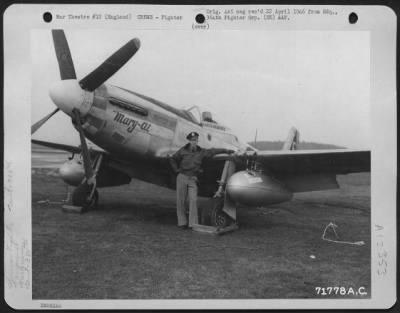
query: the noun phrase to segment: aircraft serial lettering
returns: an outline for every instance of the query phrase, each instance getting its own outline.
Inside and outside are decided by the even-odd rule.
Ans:
[[[121,124],[129,126],[127,128],[127,130],[130,134],[134,129],[139,128],[145,132],[149,132],[150,129],[152,124],[144,121],[143,122],[139,122],[139,121],[132,118],[128,117],[121,113],[117,111],[112,111],[116,113],[114,120]]]

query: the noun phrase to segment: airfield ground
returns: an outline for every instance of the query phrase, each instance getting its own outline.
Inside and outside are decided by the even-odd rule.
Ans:
[[[239,231],[219,236],[177,229],[174,201],[174,192],[134,180],[129,186],[101,189],[100,209],[84,214],[64,213],[61,209],[62,200],[66,197],[66,185],[58,178],[56,169],[42,169],[32,169],[33,299],[234,299],[309,298],[370,298],[370,175],[363,173],[337,177],[342,189],[328,191],[297,194],[293,201],[268,207],[249,210],[239,209]],[[342,241],[364,241],[365,245],[361,246],[333,243],[321,239],[324,229],[331,222],[338,225],[337,231]],[[316,287],[339,287],[352,288],[356,291],[363,286],[367,295],[317,295]],[[334,239],[334,232],[327,232],[328,237]]]

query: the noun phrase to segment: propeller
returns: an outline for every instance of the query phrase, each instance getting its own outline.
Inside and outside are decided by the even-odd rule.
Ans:
[[[56,30],[52,30],[52,34],[55,51],[59,67],[60,75],[62,80],[72,79],[76,79],[76,75],[74,66],[68,43],[65,34],[63,30],[58,29]],[[61,109],[57,108],[55,110],[41,119],[31,126],[31,135],[33,134],[55,114]]]
[[[79,83],[82,88],[89,91],[93,91],[97,88],[118,71],[138,50],[140,47],[140,40],[136,39],[131,40],[123,46],[112,55],[104,62],[94,70],[82,79],[81,79]]]
[[[75,109],[73,111],[73,122],[77,129],[79,133],[80,137],[81,147],[82,151],[81,152],[83,159],[84,166],[86,179],[88,184],[92,184],[94,179],[94,173],[92,168],[91,163],[89,152],[87,145],[82,127],[82,119],[79,110]]]
[[[76,79],[76,75],[74,66],[72,58],[67,40],[64,31],[60,29],[55,29],[57,30],[52,30],[52,34],[55,51],[59,67],[60,72],[61,80]]]
[[[52,30],[53,41],[61,78],[63,82],[59,82],[49,90],[50,96],[55,104],[58,108],[34,124],[31,129],[32,134],[38,130],[42,125],[61,109],[66,113],[72,117],[72,121],[79,133],[81,146],[81,152],[83,160],[86,180],[81,183],[89,190],[91,189],[90,198],[93,195],[96,187],[96,180],[82,125],[82,115],[90,109],[91,102],[87,101],[93,96],[93,91],[101,85],[119,70],[137,52],[140,47],[140,43],[139,39],[133,39],[128,42],[108,58],[99,66],[79,81],[79,86],[78,84],[75,70],[67,39],[62,29]]]
[[[31,135],[35,133],[40,127],[56,113],[61,109],[57,108],[55,110],[46,116],[41,119],[31,126]]]

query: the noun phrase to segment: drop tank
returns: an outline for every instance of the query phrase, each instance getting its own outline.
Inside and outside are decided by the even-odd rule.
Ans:
[[[270,176],[262,174],[263,173],[252,171],[241,171],[232,175],[229,179],[226,186],[226,191],[231,198],[237,203],[243,205],[256,206],[260,206],[278,203],[290,200],[293,195],[287,188],[285,185],[278,180]]]

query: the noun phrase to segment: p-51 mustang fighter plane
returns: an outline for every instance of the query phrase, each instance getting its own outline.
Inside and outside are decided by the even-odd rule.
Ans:
[[[80,137],[80,147],[35,140],[31,142],[54,148],[81,154],[82,161],[73,159],[62,165],[60,169],[60,175],[67,184],[75,186],[72,196],[72,204],[88,208],[95,206],[98,200],[97,188],[128,184],[134,178],[169,188],[175,188],[175,176],[169,165],[169,157],[186,143],[186,135],[193,130],[199,133],[199,146],[206,148],[225,148],[240,151],[234,155],[219,155],[207,161],[204,165],[204,174],[199,179],[199,196],[211,197],[210,206],[203,211],[203,221],[222,227],[236,220],[236,208],[240,205],[248,207],[266,205],[291,200],[293,193],[338,188],[336,174],[370,171],[370,151],[334,150],[296,150],[295,146],[298,141],[298,131],[292,128],[282,150],[276,151],[258,151],[245,143],[241,143],[229,128],[217,121],[211,112],[201,110],[197,105],[184,109],[179,109],[138,93],[114,86],[105,84],[140,48],[140,40],[134,39],[123,46],[92,72],[78,81],[68,43],[63,30],[53,30],[52,35],[61,78],[48,92],[57,108],[32,126],[32,135],[49,119],[60,110],[69,115]],[[88,149],[86,138],[96,144],[98,148]]]

